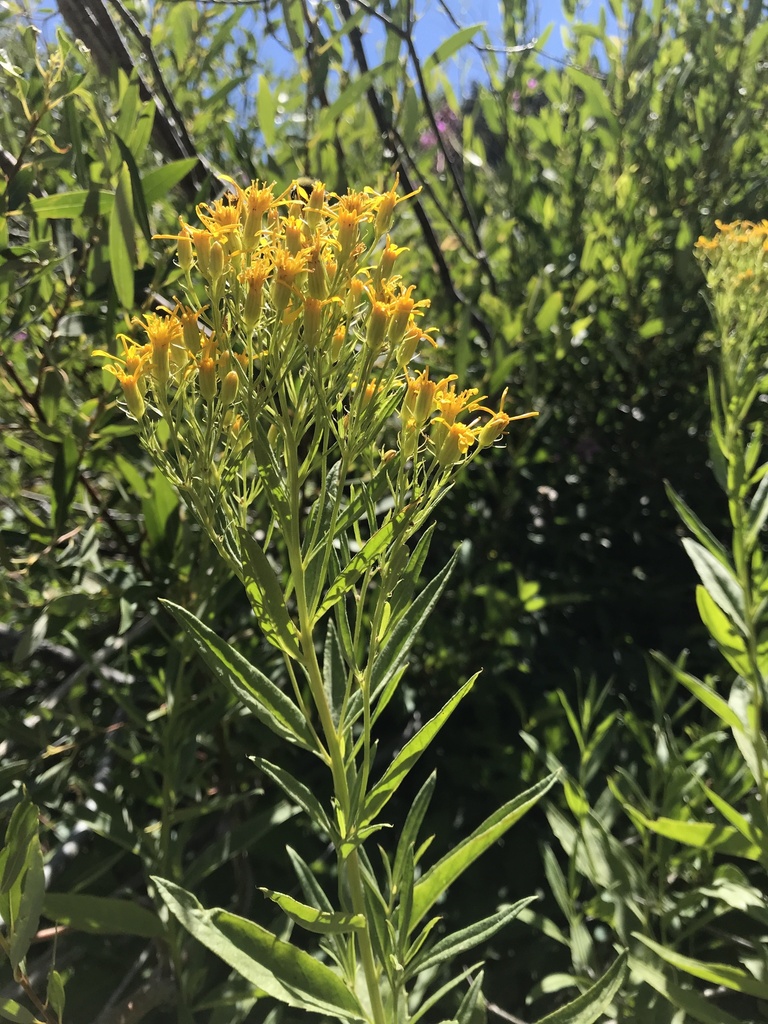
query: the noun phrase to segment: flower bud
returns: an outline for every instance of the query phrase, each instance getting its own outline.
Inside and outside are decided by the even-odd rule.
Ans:
[[[185,273],[189,273],[194,265],[194,256],[190,232],[186,225],[183,225],[179,236],[177,250],[179,265]]]
[[[213,401],[215,397],[217,388],[216,377],[216,369],[214,360],[209,357],[205,357],[200,361],[199,374],[199,387],[200,393],[204,400],[210,405]]]
[[[314,185],[307,204],[304,210],[304,218],[311,231],[314,231],[321,222],[325,199],[325,186],[321,181],[316,181]]]
[[[126,376],[120,379],[124,397],[129,411],[137,421],[141,420],[145,411],[145,402],[140,388],[138,374],[134,375]]]
[[[219,241],[214,241],[210,248],[210,275],[211,279],[214,284],[220,280],[224,272],[225,262],[225,254],[224,249]]]
[[[226,375],[222,383],[220,398],[221,404],[226,408],[230,406],[234,401],[237,395],[239,380],[238,374],[235,370],[231,370]]]

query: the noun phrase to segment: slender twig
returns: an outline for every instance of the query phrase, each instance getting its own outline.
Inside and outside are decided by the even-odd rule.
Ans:
[[[441,284],[446,294],[454,305],[467,307],[468,303],[456,287],[437,238],[423,205],[417,198],[414,203],[414,211],[426,244],[435,263]],[[386,139],[397,159],[393,162],[399,171],[405,190],[412,193],[416,188],[404,160],[407,154],[384,109],[373,86],[369,86],[366,95],[381,135]],[[369,69],[359,29],[355,28],[350,31],[350,40],[357,65],[362,74],[367,73]],[[470,320],[485,341],[490,342],[492,338],[491,330],[476,310],[470,307]],[[352,16],[348,0],[339,0],[339,9],[345,20],[349,21]]]

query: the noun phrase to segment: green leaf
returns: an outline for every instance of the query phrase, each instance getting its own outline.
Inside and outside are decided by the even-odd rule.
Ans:
[[[301,654],[296,627],[292,621],[285,603],[285,598],[276,574],[261,546],[244,531],[240,532],[240,542],[243,550],[244,580],[248,596],[263,632],[268,641],[294,658],[301,659]]]
[[[539,1020],[536,1024],[592,1024],[607,1011],[619,991],[626,975],[628,954],[625,950],[617,958],[605,974],[587,991],[568,1004]]]
[[[713,1004],[711,1000],[699,994],[688,987],[682,987],[671,981],[659,970],[634,956],[630,960],[630,967],[633,975],[649,985],[663,996],[672,1005],[681,1009],[701,1024],[743,1024],[743,1023]]]
[[[292,897],[260,886],[260,890],[268,898],[277,904],[295,923],[312,932],[322,934],[339,934],[365,930],[366,925],[365,915],[323,911],[300,902]]]
[[[682,821],[665,817],[650,820],[625,802],[623,807],[634,820],[657,834],[692,847],[711,850],[755,861],[760,860],[761,848],[745,839],[734,826],[711,822]]]
[[[93,934],[121,934],[160,939],[164,934],[164,927],[156,913],[131,900],[93,896],[75,893],[52,893],[48,892],[43,903],[43,915],[57,923],[68,926],[77,931]]]
[[[762,1000],[768,999],[768,982],[756,979],[740,968],[725,964],[701,961],[681,954],[662,945],[639,933],[632,933],[634,937],[656,953],[660,958],[674,967],[702,980],[737,991],[743,994],[753,996]]]
[[[0,1018],[20,1024],[36,1024],[36,1018],[30,1011],[11,999],[4,999],[0,998]]]
[[[456,1015],[455,1024],[485,1024],[487,1018],[485,1012],[485,1006],[482,993],[482,987],[485,973],[481,970],[472,981],[469,989],[462,1000]]]
[[[46,994],[46,1003],[53,1011],[56,1015],[60,1024],[62,1021],[65,1004],[65,993],[64,982],[61,975],[58,971],[52,969],[49,975]]]
[[[401,527],[410,514],[407,510],[403,510],[377,530],[354,556],[330,585],[322,602],[315,615],[316,622],[343,597],[383,551],[389,547],[395,534]]]
[[[371,687],[374,694],[380,692],[390,680],[404,665],[411,647],[446,586],[457,560],[458,554],[457,550],[442,570],[429,583],[414,602],[407,614],[403,616],[385,640],[373,664],[371,675]]]
[[[152,547],[166,551],[172,549],[175,537],[175,528],[178,522],[179,497],[168,481],[157,468],[147,479],[149,490],[147,496],[141,498],[141,503],[147,535]]]
[[[60,193],[32,199],[31,204],[34,214],[39,217],[47,219],[74,219],[80,217],[88,207],[93,207],[93,212],[103,215],[110,214],[114,204],[114,193],[103,190],[82,190]]]
[[[411,928],[418,923],[452,883],[487,849],[503,835],[553,786],[559,776],[557,772],[549,776],[507,803],[489,817],[470,835],[428,870],[417,882],[414,891],[414,901]]]
[[[768,472],[762,478],[752,498],[749,508],[749,526],[745,542],[745,546],[749,552],[757,542],[760,533],[768,518]]]
[[[705,706],[734,731],[743,732],[744,726],[739,717],[727,701],[714,690],[670,661],[658,651],[652,651],[654,658],[679,682],[683,685]]]
[[[25,795],[23,800],[14,807],[7,829],[3,851],[6,855],[0,883],[0,893],[7,893],[14,884],[24,868],[27,861],[30,845],[38,832],[38,809]]]
[[[703,623],[718,646],[721,653],[735,670],[744,677],[748,677],[750,672],[749,661],[747,657],[745,641],[735,628],[732,621],[720,608],[705,588],[701,585],[696,586],[696,602]]]
[[[268,76],[261,74],[258,79],[259,83],[256,95],[257,103],[258,126],[263,136],[266,147],[272,147],[276,142],[275,127],[275,117],[277,110],[277,105],[274,92]]]
[[[567,76],[584,92],[585,102],[585,111],[597,118],[603,118],[607,123],[612,135],[617,139],[620,134],[620,128],[617,120],[611,108],[610,102],[602,83],[595,77],[571,64],[565,69]]]
[[[556,321],[563,306],[563,297],[562,292],[556,291],[547,298],[540,309],[535,318],[535,324],[537,329],[542,333],[548,331]]]
[[[160,200],[166,198],[171,189],[188,175],[198,163],[197,158],[183,158],[147,172],[142,176],[141,185],[145,203],[147,207]]]
[[[71,504],[75,496],[79,476],[80,448],[75,438],[71,435],[66,435],[56,450],[52,474],[52,490],[51,515],[54,530],[58,533],[62,531],[68,515]]]
[[[311,955],[284,941],[258,925],[218,908],[205,910],[194,897],[173,883],[154,877],[153,881],[161,897],[175,917],[194,937],[250,982],[272,997],[288,1005],[313,1012],[353,1020],[365,1019],[366,1015],[354,995],[335,972]]]
[[[130,310],[134,304],[134,266],[136,257],[135,242],[135,225],[133,211],[133,195],[130,171],[127,165],[123,162],[120,168],[114,203],[110,212],[109,223],[109,255],[111,274],[118,300],[123,307]]]
[[[277,735],[308,750],[316,750],[315,742],[303,715],[290,698],[230,645],[184,608],[167,601],[162,601],[193,641],[197,650],[217,679],[221,682],[266,726]]]
[[[42,851],[36,834],[30,843],[26,865],[26,871],[23,878],[21,898],[17,915],[10,933],[10,943],[9,958],[14,975],[25,957],[38,928],[45,894],[45,876]]]
[[[471,690],[480,673],[475,673],[442,708],[439,712],[410,739],[391,762],[381,779],[370,791],[366,800],[363,816],[363,823],[367,824],[375,819],[406,777],[415,764],[461,701]]]
[[[308,815],[312,820],[330,836],[334,836],[338,833],[333,827],[323,807],[310,789],[285,770],[261,758],[255,756],[250,759],[259,767],[261,771],[278,784],[288,796],[296,802]]]
[[[706,589],[716,603],[746,635],[746,626],[744,620],[744,596],[734,572],[730,565],[726,565],[701,544],[689,538],[685,538],[682,543]]]
[[[484,28],[484,23],[480,22],[463,28],[453,34],[443,41],[433,53],[429,55],[423,63],[423,68],[425,72],[429,71],[450,59],[455,53],[470,42],[476,34]]]
[[[129,169],[133,205],[132,210],[135,219],[147,242],[152,243],[152,232],[150,226],[139,172],[133,154],[119,134],[114,132],[113,136],[119,148],[124,164]]]
[[[415,849],[419,831],[429,806],[436,785],[436,773],[433,771],[419,791],[413,801],[409,810],[398,841],[393,870],[393,882],[398,891],[401,887],[403,866],[408,852],[411,848]]]
[[[488,940],[502,928],[518,916],[523,909],[536,900],[536,895],[523,899],[482,920],[443,938],[435,946],[423,953],[408,964],[404,976],[406,980],[422,972],[432,969]]]
[[[347,691],[347,674],[337,634],[332,619],[329,619],[326,634],[323,662],[323,672],[324,690],[331,712],[334,724],[338,726]]]

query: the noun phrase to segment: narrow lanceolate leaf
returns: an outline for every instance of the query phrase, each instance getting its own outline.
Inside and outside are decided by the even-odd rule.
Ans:
[[[346,695],[347,673],[337,633],[332,619],[328,620],[323,660],[323,678],[325,695],[329,705],[334,723],[338,726]]]
[[[400,528],[409,514],[408,510],[403,510],[377,530],[343,569],[329,587],[324,598],[315,615],[316,622],[344,596],[390,544],[395,534]]]
[[[677,681],[683,685],[703,704],[734,731],[741,732],[745,731],[743,723],[737,714],[724,698],[711,688],[707,686],[700,680],[681,669],[659,652],[653,651],[653,655],[656,659]]]
[[[246,591],[266,638],[273,644],[296,659],[301,657],[297,629],[289,615],[284,596],[275,572],[261,546],[243,530],[240,535],[243,552]]]
[[[374,820],[406,777],[416,762],[461,701],[470,691],[480,673],[475,673],[428,723],[419,730],[405,745],[387,768],[379,783],[372,788],[367,798],[364,813],[364,824]]]
[[[55,1014],[60,1024],[63,1018],[65,1003],[65,991],[63,979],[60,973],[55,970],[51,970],[48,980],[46,995],[46,1002],[49,1007]]]
[[[162,601],[191,638],[197,650],[216,678],[232,691],[239,700],[268,728],[282,738],[298,744],[308,750],[315,750],[315,744],[304,717],[291,699],[245,658],[230,645],[184,608],[167,601]]]
[[[398,672],[405,662],[411,647],[446,586],[458,556],[458,551],[440,572],[430,582],[413,603],[408,613],[403,616],[389,635],[380,649],[372,668],[371,688],[374,695],[383,689],[394,674]]]
[[[174,161],[149,171],[142,176],[141,183],[145,204],[149,207],[152,203],[167,197],[169,191],[194,169],[197,163],[197,158],[192,157]]]
[[[160,938],[164,933],[164,928],[156,913],[130,900],[65,893],[47,893],[43,905],[43,912],[46,917],[59,924],[66,925],[75,930],[95,934],[123,934],[151,938]]]
[[[666,493],[685,525],[704,547],[726,567],[729,563],[729,555],[724,547],[698,518],[685,502],[667,482],[665,482]]]
[[[763,1000],[768,999],[768,982],[758,980],[742,969],[726,964],[700,961],[671,950],[639,933],[633,933],[633,936],[653,951],[663,960],[672,966],[702,980],[740,992]]]
[[[620,989],[626,975],[628,953],[623,951],[608,970],[590,989],[568,1004],[539,1020],[536,1024],[593,1024],[607,1011]]]
[[[746,636],[746,628],[744,620],[744,596],[731,565],[725,565],[701,544],[689,538],[683,539],[683,545],[693,564],[703,584],[713,599],[725,614],[729,616],[742,633]]]
[[[553,773],[506,804],[483,822],[473,833],[447,854],[423,875],[415,885],[411,927],[415,927],[449,886],[484,852],[541,799],[557,780],[559,773]]]
[[[703,623],[717,644],[720,651],[739,675],[749,677],[750,667],[745,640],[739,633],[731,620],[721,609],[703,586],[699,584],[696,588],[696,603]]]
[[[24,959],[38,928],[45,894],[45,877],[42,850],[36,834],[30,844],[18,913],[11,932],[9,957],[14,974]]]
[[[2,863],[2,875],[0,879],[0,893],[8,892],[26,865],[30,844],[37,833],[38,825],[38,809],[26,798],[14,807],[5,837],[5,856]]]
[[[133,208],[133,200],[130,170],[124,162],[120,168],[115,196],[109,219],[109,254],[111,274],[118,300],[125,309],[132,309],[134,302],[135,226]]]
[[[322,911],[301,902],[288,895],[260,887],[265,896],[274,902],[298,925],[312,932],[322,934],[339,934],[364,930],[366,926],[365,915]]]
[[[262,772],[278,784],[289,797],[296,802],[323,831],[332,836],[336,834],[326,813],[322,806],[310,789],[285,770],[259,757],[251,758]]]
[[[761,848],[748,840],[733,826],[710,822],[683,821],[664,817],[656,819],[649,819],[624,802],[624,808],[635,822],[662,836],[692,847],[713,850],[755,861],[760,860]]]
[[[446,961],[450,960],[482,943],[487,941],[503,927],[519,915],[521,911],[538,897],[533,896],[523,899],[472,925],[445,937],[429,950],[424,952],[408,965],[404,976],[406,980],[420,973],[431,969]]]
[[[272,997],[290,1006],[328,1016],[352,1020],[365,1019],[366,1015],[354,995],[335,972],[311,955],[284,941],[257,924],[218,908],[204,909],[194,896],[171,882],[153,877],[159,893],[171,912],[193,936],[251,983]]]
[[[420,828],[429,806],[436,785],[436,773],[433,771],[419,791],[412,803],[398,841],[393,870],[393,879],[395,887],[399,889],[401,885],[404,861],[408,854],[408,849],[415,849]]]
[[[683,1010],[693,1020],[705,1024],[742,1024],[744,1023],[713,1004],[711,1000],[697,993],[689,987],[676,984],[667,978],[660,970],[633,956],[630,960],[630,966],[634,976],[645,982],[658,992],[672,1005]]]

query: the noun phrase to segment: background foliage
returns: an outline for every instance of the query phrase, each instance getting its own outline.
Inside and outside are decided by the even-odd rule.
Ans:
[[[764,3],[612,4],[619,31],[581,21],[564,5],[568,44],[563,62],[548,60],[546,38],[533,42],[525,3],[504,0],[502,40],[461,25],[428,56],[417,54],[412,4],[230,4],[61,1],[42,38],[30,27],[45,15],[13,1],[1,4],[0,225],[0,559],[0,815],[8,819],[24,784],[41,810],[50,919],[73,925],[54,946],[72,1020],[116,1021],[130,998],[139,1008],[133,1019],[165,1020],[172,1004],[183,1021],[263,1020],[263,1005],[152,907],[145,880],[155,873],[274,927],[268,904],[253,900],[255,884],[289,891],[277,851],[312,849],[289,807],[246,759],[251,752],[269,759],[269,734],[254,736],[182,641],[157,599],[166,596],[205,619],[268,672],[279,669],[253,629],[247,605],[163,479],[151,470],[90,352],[111,346],[131,315],[173,298],[177,270],[157,234],[167,234],[223,187],[218,174],[289,182],[295,176],[319,177],[338,192],[367,183],[423,192],[406,206],[398,241],[441,329],[439,358],[493,397],[508,385],[518,412],[535,406],[542,415],[464,477],[448,498],[432,551],[435,569],[460,544],[459,569],[419,649],[401,705],[387,713],[393,749],[480,665],[483,682],[444,736],[430,824],[436,851],[558,761],[570,780],[545,813],[525,819],[510,844],[492,851],[486,873],[451,893],[450,925],[539,890],[545,895],[527,921],[494,937],[486,988],[492,1005],[521,1019],[538,1018],[596,978],[638,931],[700,960],[727,959],[760,926],[716,896],[738,880],[713,857],[641,829],[636,816],[678,818],[708,813],[697,776],[729,799],[750,784],[726,736],[645,653],[653,647],[702,676],[719,671],[692,601],[695,576],[679,544],[680,521],[663,488],[666,478],[717,536],[725,536],[727,509],[709,480],[706,370],[714,362],[710,320],[692,245],[715,221],[765,216],[768,161],[768,25]],[[672,1021],[674,1012],[647,978],[668,969],[649,953],[616,1007],[616,1020]],[[472,52],[483,62],[475,87],[458,96],[447,62]],[[714,992],[714,1019],[758,1019],[759,1002],[744,996],[736,1008]],[[32,980],[44,978],[53,943],[34,946]],[[136,918],[122,905],[75,902],[76,894],[132,901]],[[707,988],[682,973],[673,982],[685,991]],[[674,1021],[707,1019],[697,1002]]]

